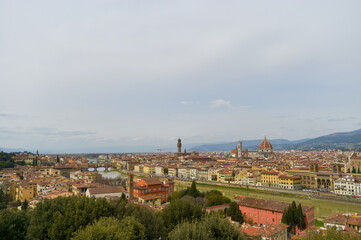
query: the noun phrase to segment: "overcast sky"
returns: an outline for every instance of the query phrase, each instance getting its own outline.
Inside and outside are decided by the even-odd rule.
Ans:
[[[268,138],[302,139],[342,131],[361,129],[361,1],[268,1],[135,1],[90,1],[48,1],[15,1],[0,0],[0,147],[17,148],[43,152],[95,152],[154,151],[158,148],[176,144],[176,138],[181,137],[184,144],[235,141],[241,139],[260,139],[266,134]]]

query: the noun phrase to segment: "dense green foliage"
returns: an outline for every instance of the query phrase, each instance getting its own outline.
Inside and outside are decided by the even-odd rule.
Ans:
[[[201,218],[205,213],[205,212],[200,204],[196,204],[192,201],[188,199],[178,199],[173,201],[172,202],[167,208],[166,208],[162,211],[162,215],[164,222],[164,224],[168,230],[172,230],[177,224],[183,221],[188,221],[197,220]]]
[[[232,200],[227,197],[223,196],[223,195],[220,191],[216,190],[213,190],[206,192],[205,197],[208,201],[208,207],[213,206],[225,204],[227,204],[231,202],[231,201]]]
[[[168,199],[168,201],[173,201],[177,199],[186,198],[190,199],[190,197],[194,199],[196,203],[201,203],[203,207],[207,207],[219,205],[226,204],[230,203],[232,201],[227,197],[223,196],[223,195],[220,191],[216,190],[207,191],[206,193],[201,192],[196,188],[196,184],[194,180],[191,186],[186,189],[179,191],[175,191]]]
[[[6,240],[15,239],[20,240],[25,238],[28,222],[27,216],[25,211],[0,210],[0,239]]]
[[[146,238],[150,240],[151,239],[158,239],[161,235],[162,239],[165,238],[166,234],[166,230],[161,216],[153,211],[149,209],[139,205],[129,204],[127,204],[124,209],[124,215],[119,218],[125,217],[132,216],[144,226],[146,230]]]
[[[15,154],[11,153],[0,152],[0,170],[2,170],[4,168],[13,168],[15,166],[14,159],[13,160],[14,155]]]
[[[114,212],[114,208],[104,199],[95,200],[92,198],[69,197],[67,198],[59,198],[51,200],[46,200],[38,204],[36,208],[29,215],[29,227],[27,233],[27,237],[30,239],[44,239],[48,238],[53,239],[70,239],[73,233],[81,227],[85,227],[101,217],[108,217]]]
[[[239,223],[243,223],[244,219],[243,220],[243,215],[240,209],[239,210],[239,205],[235,202],[231,202],[229,208],[225,209],[226,211],[227,216],[231,217],[231,220],[241,222]]]
[[[230,224],[230,222],[223,218],[217,215],[211,215],[205,217],[199,221],[187,222],[183,222],[177,225],[175,229],[169,233],[169,239],[174,240],[182,240],[186,239],[191,240],[191,239],[198,240],[227,239],[244,239],[244,237],[241,237],[240,231]]]
[[[243,222],[243,216],[236,203],[232,203],[226,213],[207,215],[204,208],[210,204],[217,205],[231,202],[218,191],[210,191],[206,193],[202,193],[197,190],[194,183],[192,187],[180,192],[175,192],[169,205],[159,212],[151,210],[143,206],[129,203],[123,194],[119,201],[108,201],[103,198],[97,199],[93,198],[79,197],[58,198],[41,202],[33,209],[28,209],[28,202],[20,204],[22,210],[8,211],[0,211],[0,233],[1,239],[11,239],[14,235],[18,240],[27,239],[130,239],[145,239],[149,240],[160,239],[240,239],[240,233],[234,229],[228,220],[223,218],[230,215],[233,220]],[[0,195],[0,200],[5,199],[3,191]]]
[[[288,232],[292,232],[295,233],[296,229],[296,227],[301,230],[305,229],[305,222],[303,213],[302,208],[300,203],[297,208],[296,204],[294,200],[291,205],[286,209],[285,210],[282,217],[282,223],[289,225],[288,230]]]
[[[121,220],[119,220],[113,217],[109,217],[105,218],[100,218],[99,220],[83,229],[81,229],[75,233],[72,239],[77,240],[101,239],[104,240],[137,240],[137,239],[141,240],[146,239],[145,233],[146,229],[142,224],[133,217],[127,217]]]
[[[321,231],[315,231],[309,232],[307,236],[307,240],[358,240],[361,238],[360,237],[349,232],[343,231],[337,231],[335,227],[331,227],[333,228],[328,228],[325,232]]]

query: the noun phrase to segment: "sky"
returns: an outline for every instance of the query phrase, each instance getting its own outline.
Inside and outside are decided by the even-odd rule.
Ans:
[[[175,149],[177,139],[181,138],[184,145],[256,139],[262,139],[265,134],[270,139],[287,139],[292,140],[315,137],[336,132],[352,131],[361,128],[361,1],[306,1],[239,1],[165,1],[111,0],[12,1],[0,0],[0,148],[16,148],[49,153],[157,151],[160,147],[169,152]]]

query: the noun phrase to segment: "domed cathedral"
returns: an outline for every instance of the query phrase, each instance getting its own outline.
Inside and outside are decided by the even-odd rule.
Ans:
[[[272,158],[274,155],[273,151],[273,147],[271,143],[267,140],[266,136],[265,136],[263,141],[259,144],[258,149],[258,151],[250,151],[247,149],[242,150],[242,142],[238,142],[236,149],[234,149],[236,154],[235,153],[236,156],[235,157],[239,159],[244,158],[250,158],[254,159],[261,158]]]
[[[260,143],[259,148],[259,152],[264,154],[267,153],[273,153],[273,147],[271,143],[266,139],[266,136],[264,136],[264,140]]]

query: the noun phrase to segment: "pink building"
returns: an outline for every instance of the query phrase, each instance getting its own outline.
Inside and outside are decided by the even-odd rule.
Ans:
[[[261,199],[254,198],[242,196],[238,196],[234,199],[239,205],[240,209],[245,216],[248,220],[252,219],[254,223],[259,226],[262,225],[262,226],[279,223],[281,222],[284,210],[289,207],[290,204],[285,202],[276,201]],[[313,226],[315,222],[314,217],[314,207],[302,205],[303,215],[304,213],[305,217],[306,228]]]

